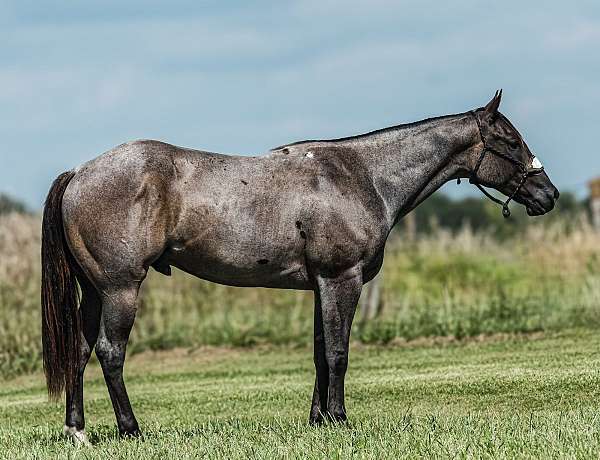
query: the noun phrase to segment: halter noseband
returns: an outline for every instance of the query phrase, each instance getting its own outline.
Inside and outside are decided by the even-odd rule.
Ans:
[[[505,218],[509,217],[511,213],[508,204],[516,195],[529,177],[541,174],[544,170],[542,165],[537,161],[538,166],[537,168],[535,156],[531,157],[530,165],[528,165],[504,153],[490,147],[486,144],[486,140],[483,134],[481,124],[479,119],[474,111],[470,111],[476,122],[481,140],[483,145],[478,161],[469,178],[469,183],[473,184],[477,187],[492,201],[502,206],[502,214]],[[521,174],[521,178],[518,185],[512,193],[508,196],[507,200],[503,202],[489,193],[481,184],[477,179],[477,175],[485,155],[488,151],[508,161],[516,166],[519,170]],[[460,183],[460,178],[457,182]]]

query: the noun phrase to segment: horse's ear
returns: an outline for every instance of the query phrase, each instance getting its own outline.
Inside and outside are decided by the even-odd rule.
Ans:
[[[502,89],[501,89],[497,91],[496,92],[494,96],[490,101],[484,108],[485,112],[493,119],[497,115],[499,106],[501,101],[502,93]]]

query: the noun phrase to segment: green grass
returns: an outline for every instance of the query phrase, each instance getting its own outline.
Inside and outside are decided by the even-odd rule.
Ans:
[[[460,338],[499,333],[555,332],[575,328],[600,330],[600,235],[584,221],[565,222],[548,225],[532,225],[515,237],[498,241],[485,234],[474,234],[467,229],[454,235],[441,230],[410,243],[404,242],[399,234],[393,234],[387,246],[383,273],[382,294],[385,304],[381,317],[363,324],[359,317],[353,328],[353,339],[366,344],[383,344],[422,337],[449,336]],[[313,325],[312,293],[252,288],[233,288],[202,281],[174,269],[173,277],[165,277],[151,270],[143,285],[140,306],[132,333],[129,350],[133,353],[177,347],[220,346],[249,347],[266,344],[303,347],[311,345]],[[39,217],[12,214],[0,217],[0,377],[9,377],[39,370],[41,366],[40,311]]]
[[[600,446],[600,335],[583,329],[555,334],[505,337],[483,341],[424,343],[398,347],[365,346],[353,343],[347,380],[347,405],[351,422],[346,426],[309,427],[306,423],[314,375],[310,348],[271,347],[246,349],[205,348],[146,353],[129,358],[126,371],[129,393],[145,435],[143,439],[123,441],[117,438],[112,409],[97,364],[89,367],[86,383],[87,429],[94,447],[77,449],[62,439],[63,405],[47,403],[41,374],[33,374],[2,382],[0,390],[0,458],[163,458],[451,458],[597,458]]]

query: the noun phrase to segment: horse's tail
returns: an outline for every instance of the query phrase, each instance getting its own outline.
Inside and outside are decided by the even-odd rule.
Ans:
[[[80,336],[81,326],[78,309],[79,295],[76,278],[76,264],[67,244],[63,227],[62,208],[63,195],[70,181],[75,174],[72,170],[57,177],[51,187],[45,203],[42,226],[42,247],[41,251],[42,267],[41,301],[43,362],[49,397],[54,400],[58,399],[65,388],[68,392],[73,388],[80,359]]]

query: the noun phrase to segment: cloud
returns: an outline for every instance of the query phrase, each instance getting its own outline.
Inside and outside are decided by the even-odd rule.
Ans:
[[[183,145],[232,152],[257,153],[281,143],[308,137],[338,137],[439,114],[468,110],[486,102],[497,87],[505,87],[503,108],[532,144],[544,148],[543,158],[549,169],[563,163],[562,153],[569,143],[574,167],[557,169],[557,184],[590,176],[590,164],[600,169],[600,160],[582,161],[596,149],[591,135],[570,136],[582,126],[593,131],[600,121],[597,77],[600,64],[594,55],[599,43],[598,6],[586,0],[572,5],[549,1],[541,10],[538,5],[513,1],[497,4],[463,0],[455,2],[302,0],[297,2],[172,2],[167,6],[159,1],[90,4],[55,1],[45,8],[30,0],[1,3],[3,43],[0,50],[0,131],[5,149],[0,151],[0,189],[20,190],[28,202],[38,204],[53,175],[123,141],[138,137],[159,138]]]

